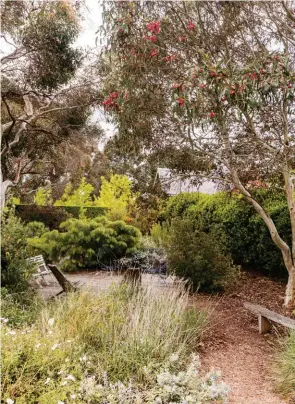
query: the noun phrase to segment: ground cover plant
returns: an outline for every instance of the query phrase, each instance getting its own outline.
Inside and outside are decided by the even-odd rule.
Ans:
[[[87,291],[71,294],[64,299],[49,305],[43,309],[37,321],[30,327],[14,328],[9,325],[9,319],[2,328],[3,353],[2,358],[2,396],[4,400],[13,400],[18,403],[27,403],[54,404],[63,402],[90,403],[100,402],[111,403],[165,403],[174,402],[203,403],[225,398],[228,388],[223,384],[218,383],[216,374],[199,375],[199,358],[192,354],[196,348],[205,323],[204,314],[188,307],[188,294],[182,289],[174,289],[160,294],[150,289],[135,292],[124,285],[112,289],[102,295],[95,295]]]

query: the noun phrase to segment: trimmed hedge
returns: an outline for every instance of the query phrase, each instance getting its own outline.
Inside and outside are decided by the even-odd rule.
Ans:
[[[213,195],[208,195],[197,193],[184,193],[171,197],[168,202],[164,213],[161,218],[166,220],[170,223],[173,218],[178,217],[187,218],[197,224],[199,229],[207,233],[213,231],[218,232],[225,243],[235,263],[244,266],[242,267],[260,271],[266,275],[279,278],[287,278],[287,272],[285,268],[280,250],[276,247],[271,238],[268,230],[262,219],[258,215],[252,206],[240,195],[224,192],[219,192]],[[286,200],[282,194],[274,194],[268,190],[255,191],[256,196],[261,204],[265,207],[271,216],[282,238],[290,245],[291,241],[291,230],[290,219]]]
[[[81,208],[80,206],[48,206],[26,205],[17,205],[15,211],[17,216],[19,217],[26,223],[34,221],[42,222],[47,227],[51,230],[59,228],[60,224],[70,218],[79,218],[82,209],[85,217],[91,219],[105,214],[106,209],[101,207],[85,207]]]

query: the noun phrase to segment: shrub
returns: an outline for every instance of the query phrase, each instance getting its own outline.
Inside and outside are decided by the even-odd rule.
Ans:
[[[34,270],[34,266],[25,260],[30,256],[27,244],[27,237],[32,228],[28,228],[20,219],[15,216],[13,210],[11,210],[3,213],[1,217],[1,285],[9,290],[9,291],[18,292],[26,290],[28,286],[28,282],[32,272]]]
[[[94,219],[70,219],[60,225],[61,231],[54,230],[46,233],[39,238],[33,238],[29,240],[29,245],[38,249],[48,257],[48,259],[55,261],[63,259],[62,264],[62,269],[69,270],[73,270],[79,268],[86,268],[97,267],[101,264],[108,263],[113,260],[134,253],[140,245],[140,240],[141,236],[139,230],[120,221],[111,222],[106,217],[98,217]]]
[[[198,289],[211,292],[223,290],[231,285],[236,279],[238,275],[238,268],[232,264],[232,260],[226,253],[218,234],[213,232],[207,233],[200,231],[189,219],[173,219],[171,224],[170,235],[170,239],[167,247],[168,269],[178,276],[189,280],[191,285],[194,290]]]
[[[291,398],[295,399],[295,333],[294,330],[286,340],[284,344],[282,352],[280,354],[278,361],[278,369],[277,375],[278,387],[280,391],[284,394],[291,396]]]
[[[34,222],[34,221],[41,222],[47,227],[52,230],[53,229],[57,229],[61,223],[65,221],[71,217],[71,214],[67,212],[65,208],[61,207],[47,206],[23,205],[17,205],[16,208],[16,215],[20,217],[25,223]]]
[[[196,359],[186,367],[187,360],[200,336],[205,319],[202,314],[194,310],[194,327],[191,322],[192,316],[188,308],[188,294],[181,289],[170,290],[160,293],[150,289],[133,294],[127,286],[115,287],[104,294],[96,295],[86,291],[68,295],[65,299],[52,303],[42,311],[40,318],[32,327],[19,330],[11,329],[8,322],[2,329],[2,400],[12,399],[19,403],[57,404],[58,400],[70,403],[74,397],[80,403],[100,402],[119,403],[134,403],[149,402],[159,396],[164,404],[172,401],[172,397],[169,392],[174,393],[174,402],[181,402],[181,397],[190,394],[201,403],[225,394],[224,386],[217,386],[212,376],[202,377],[195,372],[200,365]],[[126,398],[126,386],[130,392],[130,400]],[[139,394],[139,401],[134,398]]]
[[[265,274],[276,277],[282,278],[287,276],[287,272],[284,265],[280,250],[276,247],[271,238],[269,231],[263,221],[257,214],[251,205],[240,195],[232,194],[228,192],[219,192],[213,195],[206,195],[197,193],[185,194],[187,193],[180,194],[169,199],[165,213],[161,219],[165,218],[170,223],[173,218],[178,217],[188,218],[202,231],[206,233],[213,231],[217,231],[222,238],[235,263],[243,266],[261,271]],[[255,195],[259,201],[268,211],[275,223],[279,232],[284,240],[289,243],[291,239],[291,232],[290,219],[286,203],[283,197],[280,193],[274,193],[270,190],[255,190]]]

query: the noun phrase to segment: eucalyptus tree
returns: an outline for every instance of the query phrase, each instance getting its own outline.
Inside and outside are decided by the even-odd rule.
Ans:
[[[1,38],[4,50],[1,60],[2,85],[1,172],[1,208],[4,204],[7,192],[10,187],[22,184],[25,178],[54,178],[61,169],[61,161],[66,162],[65,157],[69,150],[77,157],[82,149],[89,143],[88,133],[93,131],[85,127],[97,98],[97,91],[93,77],[86,75],[82,63],[86,57],[85,53],[74,45],[80,31],[80,1],[23,1],[19,2],[4,0],[1,3],[1,15],[2,29]],[[31,185],[29,180],[25,185]]]
[[[294,198],[295,162],[294,89],[295,75],[294,64],[295,26],[294,1],[284,2],[214,2],[200,1],[184,2],[145,1],[141,2],[104,2],[104,23],[101,30],[107,38],[101,65],[105,95],[102,106],[118,126],[118,136],[133,149],[162,153],[167,149],[171,153],[170,165],[178,171],[192,173],[198,177],[210,177],[226,184],[232,184],[253,207],[264,221],[274,242],[281,251],[288,274],[288,281],[285,298],[285,305],[293,305],[295,298],[295,203]],[[265,206],[256,199],[252,190],[257,185],[283,188],[289,210],[292,239],[290,246],[281,237]]]

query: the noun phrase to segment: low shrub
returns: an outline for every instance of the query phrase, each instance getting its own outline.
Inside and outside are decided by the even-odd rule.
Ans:
[[[109,263],[115,259],[134,253],[140,245],[141,233],[134,227],[126,224],[122,221],[111,222],[105,217],[99,217],[92,219],[70,219],[60,225],[60,231],[55,230],[45,233],[39,238],[33,238],[29,239],[29,245],[41,251],[49,260],[56,261],[61,261],[61,268],[65,270],[74,270],[78,268],[97,268],[103,264]]]
[[[93,403],[97,402],[130,404],[154,402],[169,403],[183,403],[184,398],[190,396],[190,402],[207,403],[226,396],[227,388],[217,383],[214,375],[199,376],[199,363],[197,357],[192,357],[191,362],[187,362],[201,334],[205,319],[204,315],[192,309],[188,310],[188,294],[182,289],[174,289],[159,293],[155,290],[148,289],[134,293],[125,284],[98,296],[86,291],[68,295],[65,299],[52,303],[42,311],[40,317],[33,326],[17,330],[10,327],[8,322],[2,329],[2,400],[9,399],[21,404],[27,403],[54,404],[61,402]]]
[[[291,398],[295,399],[295,332],[291,332],[290,336],[285,340],[282,351],[279,356],[278,360],[277,375],[278,388],[280,392],[291,397]]]
[[[238,277],[239,271],[238,267],[233,264],[232,260],[221,243],[219,234],[214,232],[206,233],[199,230],[198,226],[195,226],[193,222],[187,219],[173,219],[171,225],[169,242],[166,247],[167,251],[168,265],[168,270],[174,273],[178,276],[188,280],[194,290],[199,290],[211,292],[221,291],[232,285]]]

